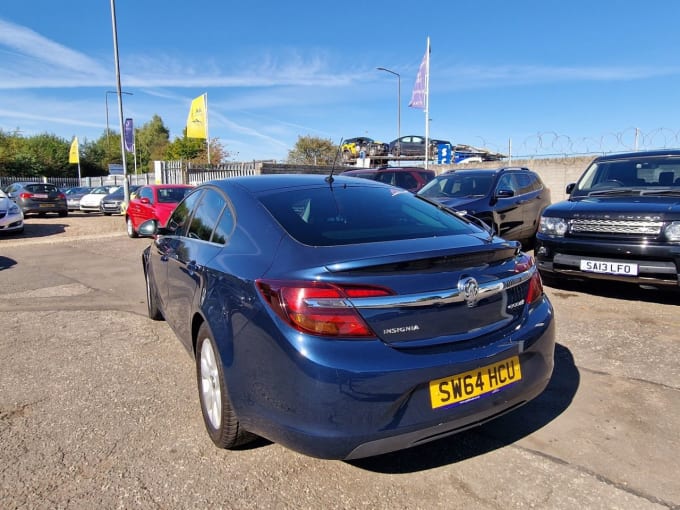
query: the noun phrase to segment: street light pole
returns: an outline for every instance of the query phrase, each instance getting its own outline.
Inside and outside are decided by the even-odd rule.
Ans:
[[[123,174],[124,206],[126,209],[129,204],[129,184],[127,179],[126,156],[124,137],[124,128],[123,109],[120,73],[117,32],[117,28],[115,8],[115,0],[110,0],[112,23],[114,54],[116,77],[116,90],[118,98],[119,121],[121,150],[121,156],[123,168]]]
[[[110,129],[109,128],[109,119],[108,98],[108,94],[117,94],[117,91],[106,91],[105,97],[106,111],[106,131],[107,149],[110,153],[109,133]],[[121,94],[133,95],[133,93],[122,91],[121,90]]]
[[[389,69],[382,67],[378,67],[375,69],[382,71],[392,74],[396,76],[398,80],[398,106],[397,110],[398,114],[398,123],[397,140],[398,140],[397,144],[399,145],[401,136],[400,135],[400,129],[401,119],[400,121],[401,113],[400,115],[401,107],[401,78],[400,74],[393,71]],[[400,146],[399,149],[400,151]]]

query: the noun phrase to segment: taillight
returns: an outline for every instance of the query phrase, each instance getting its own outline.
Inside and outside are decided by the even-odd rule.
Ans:
[[[529,281],[529,285],[525,302],[530,305],[544,294],[541,277],[537,269],[534,273]],[[535,266],[534,258],[531,256],[526,254],[522,254],[515,263],[515,272],[518,273],[531,270]]]
[[[25,200],[26,199],[30,199],[33,197],[33,193],[23,192],[20,194],[20,198]]]
[[[375,335],[351,303],[350,298],[385,296],[393,294],[390,290],[380,287],[369,286],[343,285],[315,282],[258,280],[257,285],[265,300],[278,315],[296,329],[308,333],[325,336],[350,337],[371,337]]]
[[[529,286],[526,299],[526,304],[531,304],[539,298],[544,294],[541,277],[538,271],[536,271],[531,278],[529,282]]]
[[[58,196],[59,199],[66,200],[66,195],[63,193],[59,193]]]

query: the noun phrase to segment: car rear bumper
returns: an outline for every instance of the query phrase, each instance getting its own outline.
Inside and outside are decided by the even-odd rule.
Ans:
[[[61,212],[68,211],[68,207],[65,201],[61,203],[48,203],[26,202],[19,204],[24,214],[28,214],[53,213],[57,213]]]
[[[255,331],[241,330],[251,340],[247,343],[234,341],[234,353],[223,353],[231,399],[238,416],[246,429],[302,453],[321,458],[350,459],[376,455],[425,443],[478,425],[518,407],[540,394],[548,383],[553,370],[554,346],[553,310],[546,297],[533,307],[521,328],[469,348],[450,346],[408,351],[392,348],[377,340],[341,341],[308,337],[297,333],[294,338],[281,339],[279,344],[252,342]],[[518,355],[523,378],[510,386],[445,407],[433,408],[430,396],[430,382],[501,362]],[[270,363],[284,356],[284,363]],[[244,364],[233,360],[249,360]]]
[[[534,253],[538,268],[544,275],[571,278],[612,280],[637,284],[675,287],[680,286],[680,245],[621,242],[598,240],[577,240],[565,238],[553,238],[538,234]],[[636,264],[638,271],[638,275],[626,275],[590,272],[581,269],[582,260],[592,260],[620,264]]]

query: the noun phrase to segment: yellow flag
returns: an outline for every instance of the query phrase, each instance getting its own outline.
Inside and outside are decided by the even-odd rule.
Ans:
[[[69,155],[69,163],[79,163],[79,150],[78,139],[79,138],[75,137],[74,138],[71,145]]]
[[[190,111],[187,120],[187,137],[192,138],[198,138],[207,139],[207,107],[205,93],[192,101]]]

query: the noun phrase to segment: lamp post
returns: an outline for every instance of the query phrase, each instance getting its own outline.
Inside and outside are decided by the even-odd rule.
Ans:
[[[124,130],[123,107],[119,60],[117,27],[115,5],[115,0],[110,0],[112,23],[113,40],[117,98],[118,98],[119,122],[121,150],[121,157],[123,169],[123,174],[124,206],[126,209],[129,204],[129,185],[127,176],[126,161],[126,155],[124,139]]]
[[[107,151],[110,151],[109,134],[110,129],[109,128],[109,120],[108,97],[109,94],[117,94],[117,91],[106,91],[105,97],[106,111],[106,131],[107,147]],[[121,90],[121,94],[133,95],[133,93],[122,91]]]
[[[375,68],[380,71],[384,71],[391,74],[396,76],[398,80],[398,106],[397,110],[398,114],[398,119],[397,142],[399,153],[400,151],[400,128],[401,120],[400,122],[401,98],[401,78],[400,74],[393,71],[389,69],[382,67]]]

